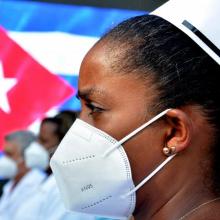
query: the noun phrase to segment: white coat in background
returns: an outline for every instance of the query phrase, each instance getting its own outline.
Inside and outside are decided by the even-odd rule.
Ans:
[[[39,170],[30,170],[18,183],[12,191],[12,187],[14,182],[15,181],[11,180],[3,186],[3,193],[0,199],[0,219],[3,220],[11,220],[15,219],[16,212],[17,212],[20,208],[28,199],[32,197],[36,190],[42,182],[45,179],[46,175],[45,173]]]

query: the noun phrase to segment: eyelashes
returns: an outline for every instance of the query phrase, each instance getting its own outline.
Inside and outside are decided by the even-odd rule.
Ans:
[[[86,99],[81,97],[81,96],[77,94],[76,97],[79,101],[80,99],[81,105],[81,109],[82,107],[81,114],[83,110],[83,105],[86,106],[87,109],[89,110],[88,115],[91,116],[91,115],[101,113],[105,111],[105,109],[100,107],[92,102],[90,99]]]
[[[91,115],[95,113],[100,113],[104,111],[104,109],[97,106],[91,103],[86,103],[86,107],[90,110],[89,115]]]

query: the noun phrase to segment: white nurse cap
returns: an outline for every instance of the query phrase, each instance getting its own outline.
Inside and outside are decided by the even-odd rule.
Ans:
[[[171,0],[166,3],[151,13],[151,14],[159,16],[168,21],[180,29],[185,33],[193,40],[208,54],[220,65],[220,0]]]

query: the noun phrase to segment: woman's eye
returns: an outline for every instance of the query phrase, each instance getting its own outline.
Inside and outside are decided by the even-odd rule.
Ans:
[[[86,106],[91,110],[89,114],[90,115],[92,115],[94,113],[99,113],[104,111],[105,110],[97,106],[95,106],[95,105],[91,103],[87,103]]]

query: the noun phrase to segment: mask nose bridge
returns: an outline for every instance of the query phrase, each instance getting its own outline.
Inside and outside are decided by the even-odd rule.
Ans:
[[[163,116],[169,111],[172,109],[167,109],[165,110],[154,117],[145,123],[141,126],[136,129],[123,138],[111,147],[105,151],[103,155],[101,156],[106,157],[110,154],[110,153],[116,149],[128,140],[144,129],[157,120]]]

